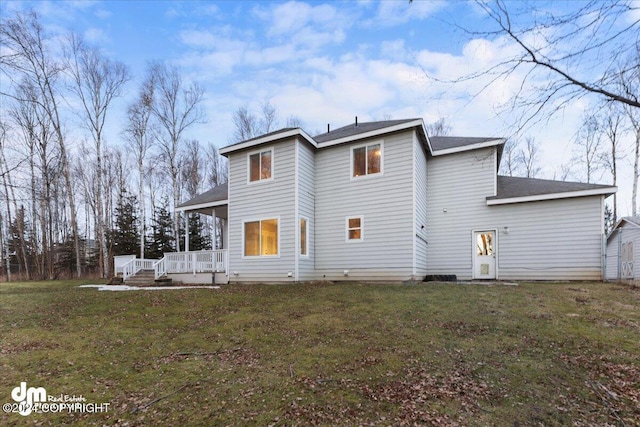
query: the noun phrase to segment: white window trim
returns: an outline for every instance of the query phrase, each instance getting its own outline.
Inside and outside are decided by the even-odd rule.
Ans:
[[[264,148],[258,150],[254,150],[247,153],[246,161],[247,163],[247,185],[253,185],[261,183],[270,182],[274,180],[274,175],[275,169],[274,165],[275,161],[274,151],[274,147],[270,147]],[[257,154],[262,153],[270,150],[271,154],[271,174],[270,178],[264,179],[259,179],[251,182],[251,156]]]
[[[298,228],[300,226],[300,222],[301,220],[305,220],[305,224],[306,246],[306,253],[304,254],[300,253],[300,245],[298,245],[298,252],[300,257],[305,258],[309,258],[309,220],[307,217],[303,216],[299,216],[298,224]],[[299,238],[301,243],[302,236],[300,234]]]
[[[358,243],[364,241],[365,236],[364,229],[364,216],[360,215],[353,215],[345,217],[345,241],[348,243]],[[349,239],[349,220],[356,218],[360,219],[360,239]]]
[[[379,140],[362,144],[354,145],[350,147],[350,180],[357,180],[370,178],[382,176],[384,173],[384,140]],[[372,146],[370,145],[380,145],[381,156],[380,163],[380,172],[376,173],[362,175],[358,176],[354,176],[354,150],[364,147]]]
[[[269,216],[265,217],[244,219],[242,222],[242,259],[267,259],[280,258],[281,234],[281,225],[280,216]],[[245,255],[245,223],[266,221],[268,220],[276,220],[278,225],[278,233],[277,237],[278,241],[277,254],[271,255]]]

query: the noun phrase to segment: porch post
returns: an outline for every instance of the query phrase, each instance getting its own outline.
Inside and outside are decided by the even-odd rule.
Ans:
[[[185,252],[189,252],[189,220],[188,222],[189,216],[188,211],[185,210],[185,242],[184,246],[185,248]]]
[[[213,225],[213,233],[211,233],[212,239],[212,250],[216,250],[217,248],[217,226],[216,215],[216,211],[215,206],[213,209],[212,207]]]

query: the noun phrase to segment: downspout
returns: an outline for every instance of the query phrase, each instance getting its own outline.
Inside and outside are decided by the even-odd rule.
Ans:
[[[602,281],[606,281],[606,256],[607,258],[606,249],[606,234],[602,234],[601,237],[601,265],[602,277]]]

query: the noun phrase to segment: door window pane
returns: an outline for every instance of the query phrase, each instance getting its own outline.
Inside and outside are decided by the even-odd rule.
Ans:
[[[477,235],[476,239],[477,255],[483,255],[487,256],[493,254],[493,243],[492,241],[493,237],[493,233],[482,233]]]

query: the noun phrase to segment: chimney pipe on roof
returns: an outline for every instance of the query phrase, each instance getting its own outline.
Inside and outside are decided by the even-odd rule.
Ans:
[[[355,116],[355,125],[357,128],[358,124],[358,118],[359,117]]]
[[[327,133],[330,133],[330,125],[328,122],[327,127]]]

